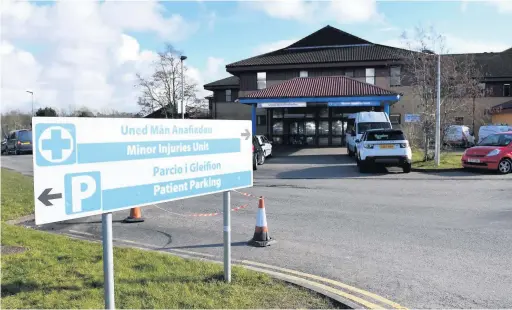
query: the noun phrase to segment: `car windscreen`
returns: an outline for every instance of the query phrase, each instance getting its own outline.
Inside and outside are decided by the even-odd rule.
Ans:
[[[401,140],[405,140],[405,138],[403,132],[399,131],[377,131],[375,132],[367,132],[366,141],[382,141]]]
[[[18,134],[18,140],[23,142],[26,141],[32,141],[32,132],[30,131],[19,131]]]
[[[365,123],[358,123],[357,127],[358,131],[360,134],[372,129],[387,129],[391,128],[391,124],[387,122],[369,122]]]
[[[485,138],[477,145],[481,146],[505,146],[509,145],[512,141],[512,134],[492,134],[494,135],[490,135]]]

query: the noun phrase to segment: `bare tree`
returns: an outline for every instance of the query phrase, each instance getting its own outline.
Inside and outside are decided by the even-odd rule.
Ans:
[[[186,112],[189,118],[204,118],[209,117],[209,105],[207,100],[201,99],[196,98],[193,102],[188,104],[186,108]]]
[[[18,110],[13,110],[6,113],[2,113],[1,117],[1,121],[2,137],[3,137],[13,130],[26,129],[31,127],[31,117],[30,113],[25,113]]]
[[[482,75],[481,70],[471,55],[450,55],[445,48],[445,38],[437,33],[432,29],[427,30],[417,27],[411,39],[405,33],[403,37],[410,52],[404,52],[405,58],[405,73],[404,80],[411,86],[414,99],[419,102],[421,119],[420,125],[424,143],[424,159],[428,160],[428,149],[434,139],[435,131],[435,120],[437,93],[437,69],[438,55],[441,54],[441,140],[444,136],[444,132],[449,125],[455,124],[456,118],[462,115],[468,115],[473,108],[472,99],[482,95],[482,91],[479,85]],[[437,51],[436,55],[428,51]]]
[[[141,94],[138,99],[138,103],[143,113],[148,114],[152,113],[156,111],[161,111],[163,117],[168,118],[173,118],[177,116],[178,106],[181,102],[182,97],[181,90],[183,84],[184,92],[184,105],[192,102],[196,99],[195,94],[197,86],[196,84],[187,80],[183,81],[181,77],[181,66],[180,53],[175,50],[171,45],[167,44],[165,50],[159,53],[158,58],[154,63],[154,73],[148,78],[144,77],[140,74],[137,74],[138,82],[138,86],[141,90]],[[184,66],[184,75],[188,68]]]

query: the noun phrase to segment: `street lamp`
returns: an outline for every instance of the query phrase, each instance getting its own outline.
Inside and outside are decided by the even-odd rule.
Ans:
[[[27,90],[26,91],[26,92],[31,94],[32,106],[32,116],[34,116],[34,95],[33,91]]]
[[[183,65],[183,61],[187,59],[187,56],[182,55],[180,58],[181,62],[181,98],[181,105],[182,119],[184,119],[185,112],[184,107],[184,82],[185,84],[184,78]]]
[[[440,152],[441,144],[440,123],[441,89],[441,54],[436,54],[430,50],[423,50],[422,52],[433,55],[437,55],[437,83],[436,114],[435,142],[435,162],[436,166],[440,166]]]

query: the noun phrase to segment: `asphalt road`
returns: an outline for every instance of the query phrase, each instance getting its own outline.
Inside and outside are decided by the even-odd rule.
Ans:
[[[244,245],[252,236],[256,219],[256,199],[232,193],[232,207],[249,203],[249,207],[232,213],[233,258],[251,260],[307,272],[333,279],[376,293],[410,308],[506,308],[512,305],[512,234],[512,175],[502,176],[486,173],[421,174],[417,173],[403,174],[396,170],[360,175],[351,160],[332,149],[321,154],[299,153],[293,156],[272,158],[255,173],[255,187],[243,191],[265,198],[269,233],[278,242],[269,248],[254,248]],[[114,237],[169,249],[186,249],[191,251],[222,255],[222,216],[201,217],[189,216],[195,213],[219,212],[222,208],[222,194],[147,207],[143,209],[145,223],[135,224],[114,223]],[[65,231],[73,230],[99,235],[101,231],[99,216],[60,224],[47,225],[43,228]],[[2,165],[30,174],[30,156],[2,157]],[[120,221],[128,215],[126,211],[114,213],[114,219]]]

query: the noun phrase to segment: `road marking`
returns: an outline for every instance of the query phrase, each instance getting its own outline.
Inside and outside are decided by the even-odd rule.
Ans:
[[[73,230],[69,230],[69,232],[76,233],[76,234],[80,234],[90,236],[95,236],[95,237],[97,236],[91,233],[84,232]]]
[[[306,279],[300,278],[293,276],[287,275],[284,278],[290,278],[296,281],[306,283],[310,285],[343,297],[364,306],[369,309],[384,309],[384,307],[375,304],[353,295],[323,284],[311,281]],[[242,264],[235,264],[238,265],[243,266],[253,270],[265,273],[270,274],[278,278],[282,278],[284,277],[280,277],[282,274],[272,271],[267,270],[260,268],[249,266],[245,266]]]
[[[277,270],[309,278],[328,283],[353,291],[372,298],[386,304],[391,306],[397,309],[407,309],[407,308],[385,298],[375,294],[352,286],[333,280],[326,278],[289,269],[261,263],[246,260],[242,260],[238,262],[245,264],[254,265]]]
[[[269,270],[261,269],[264,268],[273,269],[281,272],[293,274],[304,277],[327,283],[355,292],[374,299],[392,307],[396,309],[407,309],[407,308],[385,298],[375,294],[346,284],[330,279],[281,267],[245,260],[240,260],[232,259],[234,263],[248,268],[278,276],[279,273]],[[305,279],[289,275],[285,275],[297,281],[301,281],[310,285],[320,288],[348,299],[364,306],[370,309],[382,309],[384,308],[369,301],[367,301],[359,297],[332,287]],[[151,244],[145,244],[125,239],[113,238],[114,241],[133,244],[143,248],[150,248],[161,251],[162,247]],[[218,258],[218,256],[210,254],[178,249],[169,248],[168,251],[186,254],[194,256],[200,256],[212,258]],[[69,232],[85,235],[99,237],[89,233],[72,230],[69,230]],[[256,266],[263,267],[261,268],[255,267]]]

